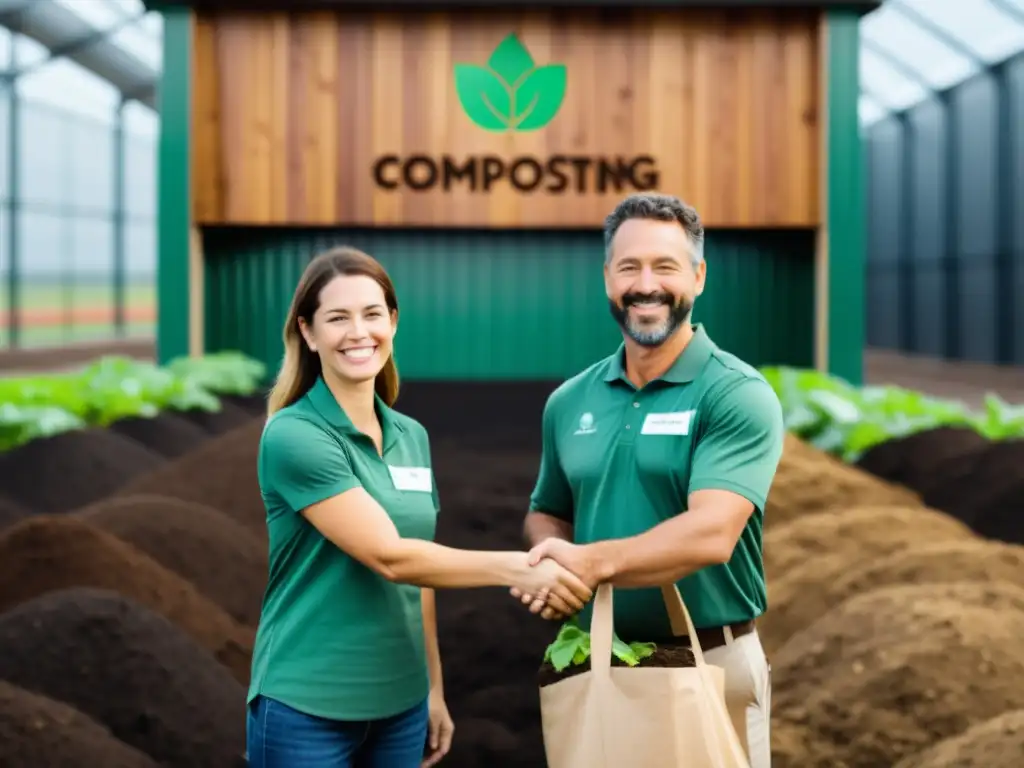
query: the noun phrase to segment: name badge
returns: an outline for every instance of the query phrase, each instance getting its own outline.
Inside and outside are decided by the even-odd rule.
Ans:
[[[642,427],[641,434],[650,435],[688,435],[695,410],[688,411],[667,413],[652,413],[647,416]]]
[[[424,467],[401,467],[388,465],[388,467],[395,489],[403,491],[432,492],[432,477],[430,468]]]

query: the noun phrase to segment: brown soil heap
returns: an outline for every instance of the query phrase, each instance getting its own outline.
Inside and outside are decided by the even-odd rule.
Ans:
[[[860,468],[878,477],[907,487],[925,496],[940,477],[939,469],[949,461],[962,461],[987,445],[988,441],[975,430],[965,427],[942,427],[912,434],[908,436],[887,441],[865,452],[856,464]]]
[[[945,737],[1008,710],[1024,707],[1024,647],[1018,642],[1024,631],[1024,589],[1006,584],[955,583],[892,587],[853,597],[794,638],[773,659],[773,719],[806,728],[806,754],[776,761],[776,768],[874,768],[892,765]]]
[[[110,426],[111,431],[134,440],[152,451],[167,458],[176,458],[194,449],[209,437],[209,433],[197,426],[171,413],[162,413],[152,418],[137,417],[120,420]]]
[[[23,507],[9,500],[0,497],[0,531],[9,526],[29,516],[30,512]]]
[[[113,493],[122,485],[137,475],[155,470],[163,464],[164,459],[134,441],[105,430],[86,430],[65,433],[53,437],[36,440],[0,455],[0,487],[10,500],[41,513],[64,512],[92,502]]]
[[[193,584],[205,596],[215,602],[242,624],[255,626],[258,622],[267,574],[267,555],[265,545],[246,529],[217,510],[177,499],[154,496],[122,496],[99,502],[79,513],[81,519],[118,537]]]
[[[1024,762],[1024,708],[1005,713],[972,727],[963,733],[946,739],[935,746],[900,762],[895,768],[1019,768]]]
[[[64,704],[0,681],[0,766],[35,768],[82,768],[89,766],[108,768],[158,768],[158,764],[145,754],[116,739],[109,730],[75,709]]]
[[[820,562],[825,558],[852,562],[880,556],[902,549],[909,545],[940,541],[970,539],[977,538],[967,526],[944,513],[922,507],[878,506],[856,506],[795,519],[772,528],[765,533],[763,542],[765,569],[770,586],[794,568],[808,562]]]
[[[926,496],[929,505],[948,511],[953,516],[965,521],[982,536],[1013,543],[1024,544],[1024,528],[1020,521],[1021,501],[1024,497],[1024,440],[1008,440],[1001,442],[993,442],[964,459],[945,462],[936,474],[937,479]]]
[[[0,677],[22,688],[71,705],[108,728],[117,738],[151,756],[157,763],[170,768],[233,768],[246,765],[241,759],[245,745],[245,690],[231,675],[171,622],[137,604],[108,591],[77,589],[48,594],[0,615]],[[81,768],[104,765],[82,761]]]
[[[245,410],[228,402],[221,400],[221,410],[214,412],[199,410],[174,412],[176,416],[202,429],[211,435],[218,435],[229,432],[246,425],[253,420],[253,416]]]
[[[239,409],[254,417],[265,417],[267,408],[267,393],[262,393],[258,392],[251,395],[222,395],[220,398],[222,404],[226,403]]]
[[[456,723],[456,734],[451,752],[441,763],[447,768],[543,768],[547,765],[543,753],[524,754],[521,748],[521,736],[512,732],[499,721],[467,716]]]
[[[267,541],[265,510],[260,493],[257,474],[257,455],[264,422],[252,419],[248,424],[207,442],[198,449],[162,467],[151,474],[137,478],[123,487],[118,495],[153,495],[176,498],[205,505],[220,511],[259,537],[261,541]]]
[[[764,525],[768,528],[811,514],[836,508],[856,506],[921,506],[921,500],[909,490],[887,483],[811,447],[787,433],[782,457],[769,495]]]
[[[159,613],[182,628],[216,656],[243,683],[248,683],[253,639],[253,631],[240,626],[219,607],[199,593],[191,584],[124,542],[71,516],[35,516],[0,533],[0,612],[46,593],[80,586],[114,590]]]
[[[976,539],[942,541],[907,547],[876,559],[868,557],[837,558],[806,562],[770,586],[769,599],[772,607],[761,624],[764,643],[769,653],[777,651],[786,640],[810,625],[832,607],[855,595],[864,594],[875,589],[902,584],[914,585],[955,582],[1004,582],[1024,586],[1024,547]]]

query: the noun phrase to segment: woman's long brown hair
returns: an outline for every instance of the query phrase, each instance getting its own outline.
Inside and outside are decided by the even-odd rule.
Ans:
[[[317,255],[306,268],[295,290],[283,331],[284,357],[273,388],[268,398],[268,416],[300,399],[308,392],[322,372],[319,356],[308,348],[302,336],[299,325],[300,317],[308,326],[312,325],[314,315],[319,306],[321,290],[335,277],[360,275],[370,277],[381,286],[389,312],[397,313],[398,307],[394,286],[388,274],[376,259],[357,249],[349,247],[338,247]],[[393,352],[375,379],[375,391],[389,407],[397,400],[399,389],[399,377]]]

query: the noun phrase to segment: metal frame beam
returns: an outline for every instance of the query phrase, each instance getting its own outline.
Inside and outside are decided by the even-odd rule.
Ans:
[[[902,0],[888,0],[885,7],[903,16],[950,48],[971,61],[976,66],[984,66],[985,62],[978,52],[969,47],[966,43],[926,16],[907,4]]]
[[[50,59],[62,56],[71,60],[114,86],[120,93],[157,111],[159,107],[156,94],[159,72],[139,58],[109,39],[111,30],[101,31],[70,9],[52,0],[0,0],[0,25],[40,43],[52,52]]]
[[[105,29],[98,29],[94,32],[86,34],[61,46],[57,46],[48,50],[48,55],[42,60],[16,70],[12,76],[18,78],[30,73],[57,59],[71,57],[92,47],[99,43],[107,40],[121,30],[141,19],[146,13],[141,13],[124,17],[116,24]]]
[[[1024,10],[1008,3],[1007,0],[988,0],[989,4],[1008,17],[1012,19],[1019,24],[1024,25]]]

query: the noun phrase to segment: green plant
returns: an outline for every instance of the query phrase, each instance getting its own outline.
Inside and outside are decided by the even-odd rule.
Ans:
[[[555,640],[546,648],[544,661],[550,663],[557,672],[562,672],[571,665],[581,665],[590,657],[591,643],[590,634],[579,626],[578,619],[575,617],[563,624]],[[656,646],[652,643],[626,643],[613,633],[612,654],[621,661],[631,667],[639,664],[641,660],[650,656],[655,652]]]
[[[513,33],[500,42],[491,55],[486,66],[460,62],[454,66],[455,88],[461,104],[468,117],[478,126],[489,131],[531,131],[544,127],[556,116],[565,97],[567,74],[563,64],[536,66],[531,55]]]
[[[262,364],[235,351],[198,358],[182,358],[165,367],[127,357],[111,356],[98,359],[77,371],[46,376],[31,376],[0,379],[0,450],[8,450],[32,440],[90,426],[104,427],[118,420],[134,417],[153,417],[164,411],[221,410],[219,395],[252,394],[258,387],[266,370]]]
[[[228,351],[208,355],[201,357],[183,357],[174,359],[168,363],[167,370],[179,378],[185,379],[210,392],[222,395],[251,395],[258,389],[266,374],[266,366],[260,362],[237,352]]]
[[[993,394],[986,398],[984,411],[978,414],[962,403],[928,396],[920,392],[893,386],[875,386],[857,388],[842,380],[817,371],[770,366],[761,370],[779,397],[787,430],[823,451],[852,462],[876,445],[925,430],[941,427],[967,427],[989,439],[998,440],[1024,436],[1024,406],[1009,405]]]

